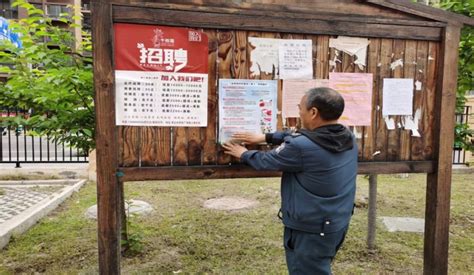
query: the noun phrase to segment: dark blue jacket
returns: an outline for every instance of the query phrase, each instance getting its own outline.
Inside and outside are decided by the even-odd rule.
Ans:
[[[299,133],[291,134],[284,132],[276,132],[271,137],[271,143],[280,146],[270,151],[247,151],[241,157],[241,161],[258,170],[275,170],[283,172],[281,183],[281,194],[282,202],[281,206],[282,218],[284,225],[293,229],[314,233],[329,233],[341,230],[348,225],[352,214],[354,202],[358,152],[354,137],[349,131],[348,138],[351,144],[340,152],[331,151],[317,143],[309,135]],[[326,141],[331,139],[327,137]]]

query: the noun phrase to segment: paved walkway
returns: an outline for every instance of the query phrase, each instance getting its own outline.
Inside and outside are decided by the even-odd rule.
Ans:
[[[0,197],[0,226],[2,226],[2,223],[18,215],[22,212],[35,205],[43,200],[53,193],[52,192],[44,191],[41,192],[33,191],[31,187],[0,187],[0,192],[4,193]]]
[[[11,236],[25,232],[39,220],[53,210],[74,192],[79,190],[87,180],[34,180],[32,181],[0,181],[0,249],[7,245]]]

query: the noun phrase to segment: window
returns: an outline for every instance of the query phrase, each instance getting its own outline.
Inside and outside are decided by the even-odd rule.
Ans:
[[[50,4],[48,5],[47,6],[47,15],[52,18],[60,18],[61,14],[66,13],[70,13],[70,8],[64,5],[58,5]]]
[[[1,16],[7,19],[17,19],[18,17],[18,11],[17,7],[12,8],[10,0],[0,0],[0,16]]]

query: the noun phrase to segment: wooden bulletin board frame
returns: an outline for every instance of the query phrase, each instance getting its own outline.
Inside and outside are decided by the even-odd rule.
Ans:
[[[224,1],[208,1],[211,5],[195,4],[192,0],[184,1],[165,1],[161,3],[143,0],[130,1],[124,0],[100,0],[92,2],[94,75],[96,119],[98,208],[99,264],[101,274],[116,274],[120,272],[120,239],[121,217],[120,210],[123,205],[123,182],[128,181],[171,179],[195,179],[280,176],[277,172],[257,172],[243,165],[211,165],[144,167],[124,167],[119,165],[119,137],[115,124],[113,38],[113,23],[133,23],[202,28],[276,32],[307,34],[346,35],[379,38],[404,39],[439,42],[438,58],[435,66],[437,78],[433,85],[436,91],[433,103],[432,155],[430,159],[415,161],[407,160],[359,162],[359,174],[408,173],[427,173],[424,255],[424,273],[429,274],[447,273],[449,216],[451,175],[451,155],[453,140],[453,134],[458,51],[461,25],[456,18],[437,20],[393,19],[370,17],[352,16],[347,12],[347,17],[325,13],[313,13],[300,9],[285,9],[269,4],[263,4],[258,1],[247,1],[244,9],[232,4],[226,5]],[[378,7],[387,14],[395,11]]]

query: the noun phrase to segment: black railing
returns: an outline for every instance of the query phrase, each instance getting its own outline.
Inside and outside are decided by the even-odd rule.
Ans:
[[[17,127],[6,127],[0,126],[0,163],[15,163],[16,167],[20,167],[20,163],[81,163],[88,162],[88,153],[72,147],[65,143],[60,143],[48,136],[42,136],[30,135],[27,127],[21,125]],[[4,108],[0,110],[0,117],[5,118],[5,117],[26,116],[29,114],[17,109],[15,110]]]
[[[455,147],[453,148],[452,159],[452,163],[455,164],[466,164],[466,152],[463,148]],[[470,106],[464,106],[462,110],[462,112],[457,112],[456,115],[455,120],[457,124],[466,124],[468,123],[468,119],[470,112]]]

